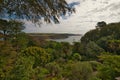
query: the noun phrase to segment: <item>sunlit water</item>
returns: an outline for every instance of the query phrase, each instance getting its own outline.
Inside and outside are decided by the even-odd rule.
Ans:
[[[69,36],[68,38],[62,39],[51,39],[49,40],[60,42],[70,42],[68,43],[73,44],[73,42],[80,42],[80,40],[81,36]]]

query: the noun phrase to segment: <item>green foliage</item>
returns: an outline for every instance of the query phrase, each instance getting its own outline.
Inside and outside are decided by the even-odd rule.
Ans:
[[[91,65],[87,62],[78,62],[74,63],[68,63],[65,67],[65,71],[63,72],[65,72],[63,76],[67,79],[72,80],[89,80],[92,76],[92,69]]]
[[[9,34],[10,34],[15,36],[23,30],[25,29],[24,23],[20,21],[15,20],[11,20],[7,23],[9,23],[9,29],[10,27]]]
[[[10,76],[10,73],[13,68],[15,64],[15,62],[17,58],[17,54],[13,48],[12,48],[11,44],[10,44],[6,42],[6,44],[5,46],[3,41],[3,44],[1,41],[0,43],[0,80],[8,79],[6,80],[8,80]]]
[[[73,47],[72,45],[73,48],[72,49],[73,53],[77,53],[84,54],[84,52],[85,48],[83,44],[79,42],[74,42]]]
[[[45,49],[38,47],[29,47],[25,49],[22,53],[23,56],[30,56],[34,57],[35,61],[35,66],[34,64],[35,67],[41,65],[42,65],[42,66],[50,61],[51,57],[52,56],[48,53],[47,53]]]
[[[119,27],[120,23],[115,23],[117,24],[109,24],[99,29],[92,30],[83,36],[81,42],[76,42],[72,45],[66,42],[61,42],[47,41],[43,41],[35,40],[30,37],[26,34],[25,33],[21,33],[21,28],[19,31],[19,27],[17,30],[16,28],[17,24],[13,25],[14,29],[12,29],[12,26],[11,27],[11,31],[13,30],[13,32],[9,33],[10,37],[6,41],[2,40],[0,42],[0,80],[115,80],[115,78],[120,76],[120,55],[119,57],[120,49],[120,29]],[[10,25],[14,24],[14,21],[10,23],[12,24]],[[3,34],[2,30],[1,29],[1,34]],[[1,26],[2,22],[0,22]],[[6,33],[8,34],[7,30]],[[5,22],[6,24],[6,19]]]
[[[55,78],[56,77],[58,79],[62,78],[62,69],[58,63],[54,62],[46,64],[46,67],[49,72],[48,76],[49,74],[49,77]]]
[[[19,19],[25,19],[30,20],[34,22],[38,22],[41,18],[44,18],[44,22],[45,21],[49,23],[49,22],[54,21],[56,23],[60,22],[58,20],[58,19],[61,14],[65,15],[67,12],[71,12],[71,13],[75,11],[75,9],[70,7],[69,6],[65,0],[56,0],[58,1],[54,0],[16,0],[18,1],[14,0],[11,1],[7,0],[3,0],[0,4],[0,13],[3,15],[0,15],[0,16],[4,17],[5,16],[4,13],[5,11],[9,16],[9,18],[13,18],[13,15],[16,20],[16,18]]]
[[[100,31],[97,29],[92,30],[88,31],[85,35],[81,37],[81,43],[86,44],[90,42],[91,41],[97,41],[100,37],[99,33],[100,35]],[[102,27],[101,31],[103,29]]]
[[[51,49],[52,51],[52,53],[51,53],[54,58],[54,59],[58,59],[61,58],[66,59],[71,56],[72,52],[72,47],[69,43],[65,42],[60,42],[62,43],[52,41],[48,41],[47,43],[46,41],[46,45],[42,45],[40,46],[47,49]]]
[[[12,43],[13,47],[17,50],[15,51],[20,51],[28,47],[29,43],[28,36],[24,33],[20,33],[16,35],[18,36],[10,39],[8,40]]]
[[[91,65],[94,72],[96,72],[97,71],[98,67],[102,65],[100,62],[94,61],[89,61],[89,62]]]
[[[23,23],[19,21],[12,20],[8,21],[6,20],[0,19],[0,31],[4,36],[3,35],[4,40],[5,40],[10,37],[11,38],[16,38],[18,33],[19,33],[25,28]]]
[[[72,55],[72,59],[75,61],[80,61],[81,59],[81,55],[79,53],[75,53]]]
[[[113,23],[106,25],[102,27],[102,25],[100,29],[99,28],[92,30],[88,32],[82,37],[81,42],[83,46],[83,51],[86,55],[84,56],[91,57],[94,59],[98,57],[100,55],[103,55],[101,56],[100,56],[100,60],[96,59],[102,63],[98,66],[99,68],[98,70],[97,68],[97,64],[92,63],[93,69],[93,70],[98,71],[98,78],[102,79],[103,80],[115,80],[116,77],[120,76],[119,73],[120,75],[119,71],[120,67],[117,65],[120,65],[119,62],[119,56],[118,56],[120,51],[119,47],[120,33],[120,23]]]
[[[9,79],[14,80],[44,80],[49,72],[47,69],[39,65],[35,66],[36,60],[36,58],[32,56],[26,56],[20,55],[18,58],[14,67],[10,73],[11,74],[9,78]],[[39,64],[38,61],[37,63]]]
[[[109,52],[120,55],[120,40],[108,40],[107,44],[107,48]]]
[[[102,51],[103,53],[104,51],[105,50],[100,47],[95,43],[91,41],[92,42],[90,42],[86,45],[85,54],[84,54],[87,58],[88,59],[97,59],[97,56],[101,55]]]
[[[42,67],[38,67],[34,69],[34,74],[35,72],[33,79],[35,79],[40,80],[38,79],[42,80],[46,80],[46,76],[48,76],[49,72],[46,68]]]
[[[99,30],[100,29],[95,29],[88,32],[81,38],[81,42],[84,43],[88,43],[90,41],[95,41],[95,42],[101,38],[103,37],[112,36],[114,40],[115,39],[120,39],[120,26],[119,28],[120,24],[120,23],[112,23],[110,24],[109,24]]]
[[[32,79],[33,74],[34,74],[33,68],[34,60],[33,62],[32,57],[26,57],[28,58],[23,57],[19,57],[19,59],[17,59],[16,65],[15,65],[13,70],[11,72],[11,78],[10,76],[11,80],[28,80]]]
[[[103,80],[115,80],[115,76],[116,77],[120,76],[119,73],[120,75],[120,62],[119,64],[120,60],[120,56],[116,55],[104,55],[99,57],[101,62],[103,63],[103,65],[99,67],[99,71],[98,76]],[[105,74],[107,75],[104,75]]]
[[[0,37],[5,39],[3,40],[6,40],[6,36],[9,30],[9,24],[6,20],[0,19],[0,33],[4,36]]]
[[[63,57],[65,58],[69,57],[72,53],[72,49],[70,44],[67,42],[63,42],[61,43],[62,45],[62,49],[61,47],[62,52],[60,53],[63,53]]]
[[[5,32],[8,28],[8,22],[6,20],[0,19],[0,30],[4,30],[3,31],[2,33],[6,33]]]
[[[102,21],[100,22],[98,22],[96,28],[101,28],[106,26],[107,25],[106,22]]]
[[[108,36],[104,37],[101,37],[101,38],[97,40],[96,44],[97,44],[101,47],[106,51],[108,51],[108,45],[107,47],[108,43],[108,40],[112,40],[113,38],[113,36]]]
[[[99,69],[100,71],[98,74],[99,77],[103,80],[115,80],[115,74],[113,68],[112,68],[109,66],[101,66],[103,67]]]

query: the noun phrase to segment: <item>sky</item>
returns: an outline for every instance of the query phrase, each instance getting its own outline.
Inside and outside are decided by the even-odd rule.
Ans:
[[[69,4],[75,2],[79,3],[79,4],[74,6],[76,9],[76,13],[72,14],[71,16],[67,15],[64,18],[60,18],[60,24],[53,24],[55,23],[48,24],[44,23],[39,26],[27,21],[25,21],[25,25],[26,27],[25,32],[36,33],[69,33],[80,34],[84,34],[88,31],[94,29],[97,23],[97,22],[104,21],[107,23],[118,22],[120,21],[120,0],[67,0],[67,1]]]

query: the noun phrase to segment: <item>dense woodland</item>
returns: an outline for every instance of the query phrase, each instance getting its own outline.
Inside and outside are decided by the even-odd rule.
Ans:
[[[25,29],[24,23],[23,23],[18,20],[24,20],[22,19],[33,21],[31,22],[36,23],[43,18],[45,22],[50,23],[50,22],[59,23],[59,18],[61,15],[65,15],[67,13],[71,13],[75,12],[75,11],[74,7],[70,7],[70,5],[64,0],[0,0],[0,80],[115,80],[119,78],[120,76],[120,23],[113,23],[107,24],[103,21],[97,23],[96,29],[92,30],[88,32],[81,38],[80,42],[74,42],[73,45],[70,44],[66,42],[61,42],[47,41],[43,40],[41,41],[30,36],[21,30]]]
[[[120,23],[113,23],[107,24],[104,22],[100,22],[97,24],[96,29],[92,30],[88,32],[82,37],[80,42],[74,42],[73,45],[70,44],[66,42],[62,42],[46,41],[42,40],[42,42],[36,39],[21,31],[26,27],[24,27],[22,22],[17,21],[13,20],[8,21],[0,19],[0,24],[0,80],[116,80],[120,75]]]

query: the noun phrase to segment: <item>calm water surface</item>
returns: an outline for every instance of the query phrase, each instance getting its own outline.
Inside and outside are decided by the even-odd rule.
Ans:
[[[71,44],[74,42],[80,42],[80,40],[82,36],[69,36],[68,38],[62,39],[51,39],[49,40],[60,42],[69,42]]]

